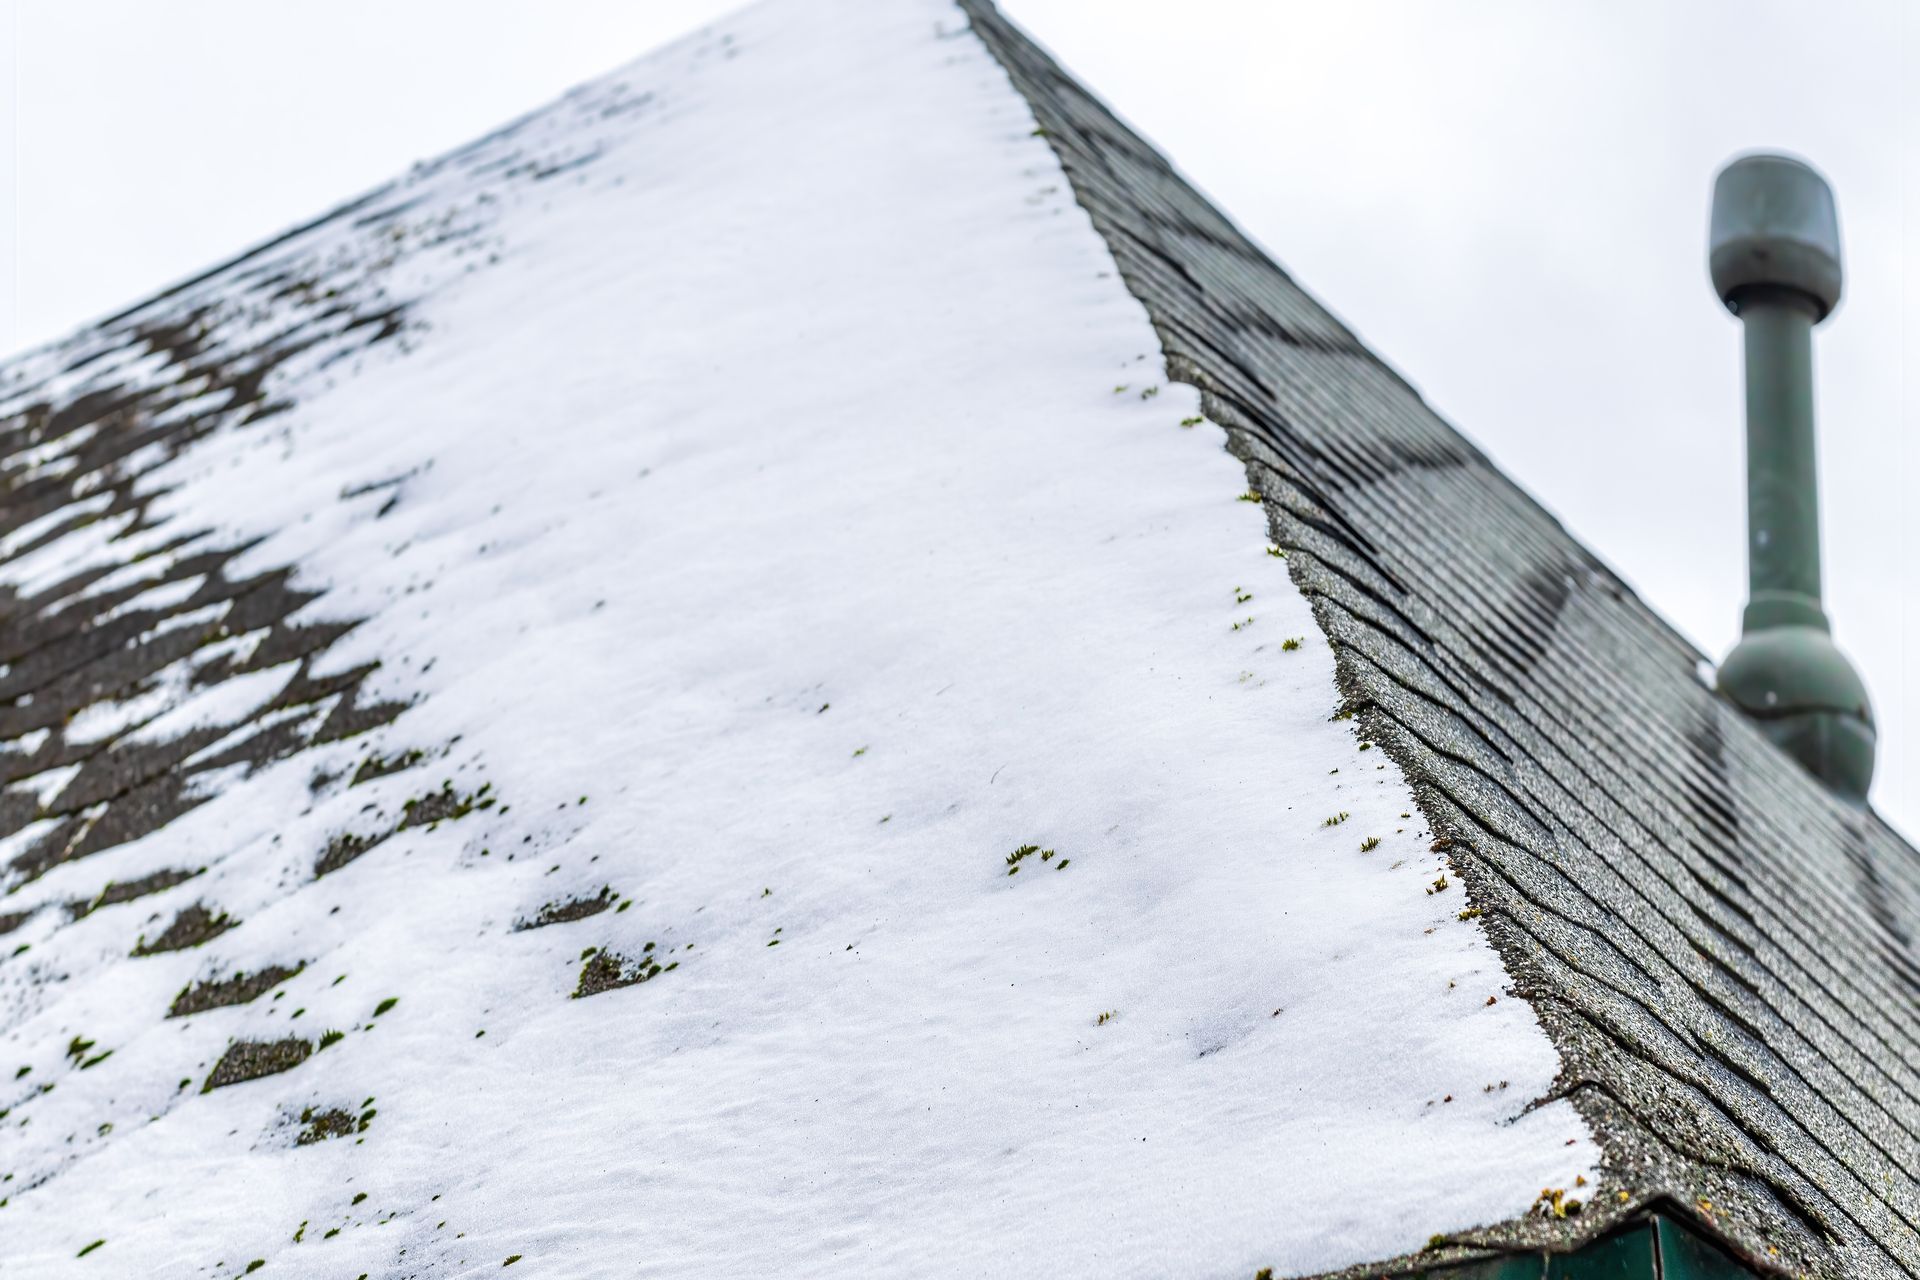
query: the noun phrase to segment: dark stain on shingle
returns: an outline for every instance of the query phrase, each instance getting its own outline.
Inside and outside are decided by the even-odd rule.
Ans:
[[[573,998],[577,999],[647,982],[677,965],[663,966],[645,955],[638,960],[628,960],[617,954],[602,950],[588,957],[583,964]]]
[[[349,1137],[365,1128],[357,1120],[353,1113],[338,1107],[321,1110],[310,1108],[303,1111],[300,1118],[303,1127],[295,1139],[297,1145],[303,1146],[315,1144],[332,1138]]]
[[[133,880],[110,882],[90,899],[72,901],[67,906],[72,919],[78,920],[104,907],[121,904],[174,887],[200,874],[200,870],[164,869]]]
[[[323,877],[344,867],[386,840],[393,833],[386,832],[369,835],[342,833],[332,838],[317,860],[314,873],[316,878]]]
[[[196,981],[177,995],[168,1010],[167,1017],[184,1017],[217,1008],[234,1006],[250,1002],[303,970],[304,964],[289,967],[268,966],[250,974],[242,973],[224,979]]]
[[[137,957],[187,949],[199,946],[237,925],[226,913],[212,911],[200,902],[181,910],[164,931],[150,941],[143,934],[131,953]]]
[[[606,911],[614,905],[616,897],[609,887],[604,887],[595,895],[561,900],[543,905],[532,919],[515,922],[514,930],[523,931],[586,919]]]
[[[487,809],[493,806],[490,783],[475,793],[464,795],[458,793],[449,779],[438,791],[407,801],[401,829],[424,826],[431,827],[439,823],[463,818],[476,809]]]
[[[302,1038],[291,1037],[275,1041],[237,1041],[229,1046],[203,1084],[201,1092],[285,1072],[303,1063],[315,1051],[312,1043]]]
[[[356,769],[348,785],[354,786],[412,768],[426,758],[426,753],[418,749],[411,749],[383,757],[377,753],[368,756]]]

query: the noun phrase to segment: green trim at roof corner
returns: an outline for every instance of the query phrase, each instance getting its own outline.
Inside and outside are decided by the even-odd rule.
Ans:
[[[1759,1280],[1761,1276],[1676,1220],[1656,1215],[1594,1242],[1570,1254],[1527,1253],[1419,1272],[1412,1280]]]
[[[1662,1280],[1741,1280],[1759,1275],[1724,1252],[1715,1244],[1671,1218],[1657,1217],[1652,1221],[1657,1237]]]

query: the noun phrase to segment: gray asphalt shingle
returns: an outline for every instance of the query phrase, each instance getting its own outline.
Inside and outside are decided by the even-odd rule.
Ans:
[[[1674,1201],[1758,1264],[1836,1277],[1920,1273],[1920,1076],[1914,1071],[1920,979],[1911,945],[1920,875],[1914,849],[1875,815],[1837,801],[1700,681],[1701,655],[1194,190],[1159,156],[983,0],[961,3],[1024,97],[1165,345],[1170,377],[1196,385],[1265,499],[1276,540],[1336,648],[1349,709],[1410,775],[1523,995],[1535,1005],[1567,1064],[1559,1087],[1592,1122],[1617,1185],[1580,1215],[1519,1222],[1459,1237],[1464,1244],[1585,1240],[1647,1202]]]

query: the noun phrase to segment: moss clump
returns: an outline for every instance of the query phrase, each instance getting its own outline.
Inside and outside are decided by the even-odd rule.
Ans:
[[[648,954],[637,961],[630,961],[612,952],[600,950],[588,957],[582,967],[577,986],[571,997],[576,999],[623,987],[641,984],[677,967],[678,961],[662,966]]]
[[[1012,875],[1018,872],[1023,861],[1032,855],[1039,854],[1044,862],[1054,857],[1054,850],[1043,850],[1037,845],[1027,844],[1019,847],[1005,858],[1005,864],[1008,868],[1007,874]]]
[[[1350,815],[1345,810],[1335,815],[1324,820],[1321,824],[1323,828],[1329,828],[1337,826],[1347,821]]]
[[[311,1145],[333,1138],[346,1137],[365,1132],[370,1125],[375,1113],[371,1107],[366,1108],[358,1118],[347,1109],[336,1107],[319,1110],[309,1107],[301,1113],[300,1122],[305,1126],[296,1138],[296,1145]]]
[[[1563,1219],[1580,1215],[1583,1207],[1582,1200],[1568,1196],[1564,1188],[1543,1188],[1534,1205],[1534,1211],[1544,1218]]]
[[[446,780],[439,791],[405,802],[405,815],[399,829],[421,826],[434,827],[441,822],[457,820],[476,810],[484,810],[495,806],[496,800],[490,793],[492,788],[490,782],[471,794],[461,795],[454,788],[451,780]]]
[[[198,947],[238,924],[225,913],[209,910],[203,903],[196,903],[181,911],[167,929],[150,942],[142,934],[131,954],[137,957]]]
[[[1023,845],[1007,856],[1005,862],[1008,867],[1008,876],[1018,872],[1022,862],[1037,853],[1042,863],[1051,862],[1057,855],[1054,849],[1043,849],[1036,845]],[[1065,867],[1070,859],[1062,858],[1053,864],[1056,870]]]

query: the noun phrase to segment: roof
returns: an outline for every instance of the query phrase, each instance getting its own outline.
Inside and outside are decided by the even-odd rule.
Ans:
[[[727,21],[0,372],[0,632],[5,902],[0,933],[0,1220],[20,1274],[489,1274],[506,1264],[577,1277],[734,1271],[1153,1274],[1425,1269],[1511,1247],[1571,1248],[1652,1205],[1680,1211],[1763,1267],[1892,1276],[1920,1262],[1911,1234],[1912,851],[1872,816],[1833,802],[1699,682],[1699,656],[1124,127],[985,4],[779,0]]]
[[[1172,375],[1196,386],[1265,499],[1277,541],[1338,655],[1339,679],[1363,726],[1405,771],[1450,850],[1493,940],[1566,1061],[1556,1094],[1577,1103],[1605,1150],[1609,1192],[1579,1224],[1548,1223],[1546,1235],[1584,1234],[1641,1198],[1670,1197],[1760,1263],[1824,1274],[1909,1275],[1920,1267],[1916,1189],[1915,850],[1875,815],[1835,800],[1702,683],[1700,655],[1141,141],[988,6],[964,0],[978,30],[1010,70],[1160,336]]]

